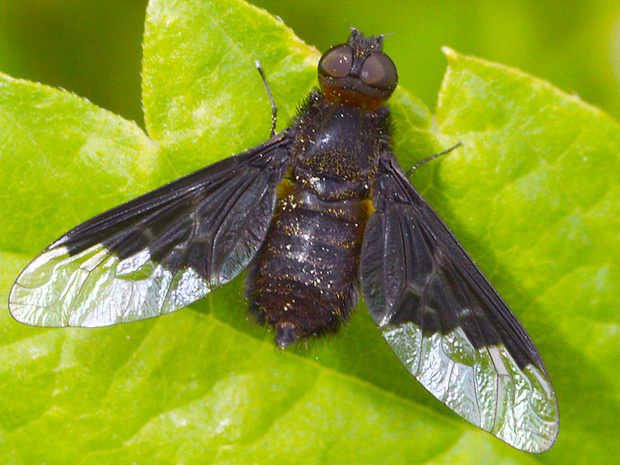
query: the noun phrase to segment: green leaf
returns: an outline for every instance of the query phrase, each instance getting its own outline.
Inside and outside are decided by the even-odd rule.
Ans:
[[[620,458],[615,442],[620,432],[619,416],[620,370],[618,303],[620,299],[620,234],[620,162],[620,133],[618,125],[604,113],[538,79],[504,66],[446,51],[450,65],[442,87],[437,114],[439,132],[463,140],[464,147],[443,160],[434,181],[427,190],[427,197],[441,213],[531,334],[544,359],[558,395],[561,418],[560,436],[553,450],[543,458],[557,458],[557,463],[595,463],[616,463]]]
[[[65,231],[66,227],[133,196],[153,187],[148,182],[148,175],[158,163],[158,153],[155,146],[136,125],[101,109],[84,100],[65,92],[0,74],[0,173],[2,213],[0,217],[0,250],[28,254],[35,253]]]
[[[618,126],[604,114],[538,80],[508,68],[449,52],[449,66],[435,119],[422,104],[401,88],[392,99],[396,152],[405,167],[461,140],[465,146],[418,170],[414,183],[437,209],[520,318],[539,347],[558,393],[563,423],[557,445],[547,454],[536,458],[517,451],[460,420],[419,386],[396,360],[361,305],[339,337],[286,351],[274,351],[273,335],[248,320],[240,278],[187,309],[149,321],[101,329],[37,329],[15,323],[6,311],[0,314],[0,455],[5,463],[91,464],[100,463],[558,463],[617,462],[619,372],[617,303],[619,243]],[[295,38],[285,26],[262,11],[235,0],[210,3],[200,0],[178,2],[159,0],[149,4],[144,41],[143,94],[148,136],[134,125],[65,92],[5,77],[0,80],[0,205],[0,298],[4,301],[14,279],[32,257],[64,231],[95,214],[186,173],[264,141],[270,132],[270,104],[253,62],[260,59],[280,110],[280,129],[314,83],[318,53]]]

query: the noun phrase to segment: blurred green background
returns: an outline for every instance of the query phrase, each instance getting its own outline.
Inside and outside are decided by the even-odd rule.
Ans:
[[[323,51],[333,44],[347,40],[349,23],[368,34],[392,33],[385,46],[400,70],[400,82],[433,109],[446,64],[439,47],[447,45],[458,51],[517,67],[524,71],[547,80],[570,93],[574,93],[620,120],[620,25],[620,2],[616,0],[413,0],[378,1],[374,0],[322,0],[304,1],[254,0],[254,4],[283,19],[302,39]],[[147,0],[0,0],[0,71],[10,75],[64,88],[143,126],[140,93],[141,38]]]

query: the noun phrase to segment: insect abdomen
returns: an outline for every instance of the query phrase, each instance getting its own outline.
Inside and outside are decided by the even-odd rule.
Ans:
[[[357,299],[359,258],[365,224],[367,217],[362,200],[350,199],[334,202],[325,202],[296,185],[279,201],[278,212],[263,246],[248,275],[248,296],[250,300],[250,310],[260,322],[276,328],[276,342],[281,348],[308,336],[337,331],[341,323],[346,321]]]

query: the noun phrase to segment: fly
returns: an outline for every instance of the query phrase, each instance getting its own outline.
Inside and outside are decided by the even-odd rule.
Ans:
[[[353,28],[348,42],[329,49],[318,64],[319,89],[312,90],[289,127],[261,145],[207,167],[117,207],[73,228],[43,251],[21,273],[11,291],[8,304],[14,318],[29,325],[99,327],[140,320],[176,311],[202,298],[247,269],[246,290],[250,311],[259,322],[274,329],[277,346],[282,348],[304,339],[335,332],[347,321],[361,290],[371,316],[400,361],[430,392],[460,416],[518,449],[540,454],[553,446],[560,425],[554,390],[542,360],[529,335],[440,218],[412,186],[391,150],[389,108],[384,104],[397,86],[398,76],[394,63],[383,51],[383,36],[366,37]]]

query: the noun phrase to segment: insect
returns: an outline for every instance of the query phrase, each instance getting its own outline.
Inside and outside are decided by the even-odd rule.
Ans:
[[[398,84],[397,67],[383,51],[383,36],[366,37],[353,28],[348,42],[329,49],[318,64],[319,89],[312,90],[290,127],[258,146],[200,170],[82,223],[51,244],[24,269],[10,292],[9,307],[14,318],[29,325],[98,327],[145,319],[178,310],[203,297],[248,269],[246,281],[250,311],[258,321],[274,329],[277,346],[284,347],[313,336],[336,332],[354,308],[360,287],[371,317],[400,361],[431,393],[460,416],[518,449],[539,453],[552,447],[560,425],[554,390],[542,360],[529,335],[440,218],[414,188],[390,149],[389,108],[384,105]]]

